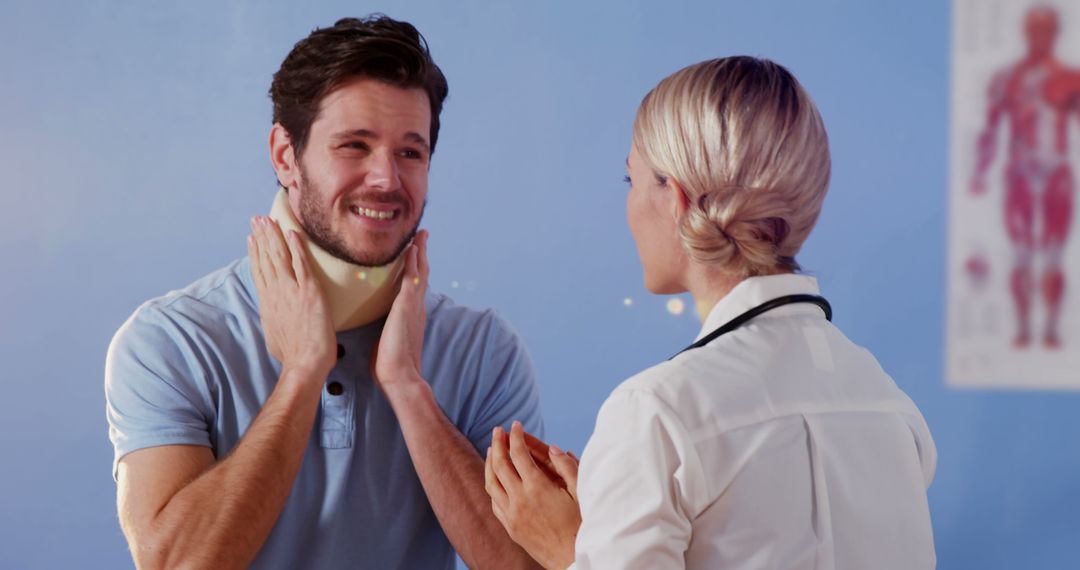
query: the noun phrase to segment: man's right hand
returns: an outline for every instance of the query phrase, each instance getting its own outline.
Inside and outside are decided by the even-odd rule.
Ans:
[[[311,371],[321,382],[333,367],[336,360],[336,338],[324,293],[315,279],[299,234],[290,230],[287,240],[277,223],[268,217],[258,216],[252,219],[252,233],[248,239],[248,249],[252,264],[252,272],[258,293],[260,318],[268,350],[285,368]]]

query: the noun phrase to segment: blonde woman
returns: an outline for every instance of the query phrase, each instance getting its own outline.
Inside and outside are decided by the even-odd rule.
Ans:
[[[604,403],[581,461],[530,436],[515,422],[509,434],[497,427],[486,460],[486,484],[494,512],[512,537],[546,568],[903,569],[934,568],[935,556],[926,492],[935,471],[936,449],[921,413],[866,350],[852,343],[830,322],[831,310],[812,277],[801,275],[795,258],[818,218],[830,177],[830,157],[824,124],[806,91],[786,69],[768,60],[735,56],[694,64],[664,79],[644,99],[637,114],[629,157],[627,215],[650,291],[659,294],[691,293],[704,324],[689,349],[621,383]]]

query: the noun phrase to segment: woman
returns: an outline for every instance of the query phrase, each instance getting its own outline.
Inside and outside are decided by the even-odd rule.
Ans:
[[[518,543],[547,568],[917,569],[934,567],[935,559],[926,492],[935,470],[936,449],[920,412],[867,351],[853,344],[829,321],[831,310],[811,277],[800,275],[795,258],[817,220],[829,180],[830,159],[824,125],[808,94],[786,69],[768,60],[734,56],[692,65],[666,78],[644,98],[636,117],[629,159],[627,217],[643,265],[645,286],[656,294],[692,293],[704,325],[690,348],[620,384],[603,405],[578,469],[577,459],[530,437],[515,423],[509,435],[497,428],[486,460],[486,483],[495,514]]]

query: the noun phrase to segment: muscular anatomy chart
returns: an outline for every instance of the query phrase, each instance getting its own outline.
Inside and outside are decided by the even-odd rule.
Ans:
[[[1076,2],[1038,3],[1015,0],[955,0],[954,13],[947,350],[947,378],[953,386],[1031,388],[1080,388],[1080,246],[1074,236],[1076,171],[1080,166],[1080,14]]]

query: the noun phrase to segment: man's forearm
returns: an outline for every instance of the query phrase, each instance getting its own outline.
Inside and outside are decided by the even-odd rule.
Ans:
[[[314,381],[315,372],[285,369],[282,373],[277,386],[241,440],[229,455],[176,493],[164,506],[151,523],[153,540],[148,544],[156,552],[136,553],[136,561],[146,560],[149,567],[222,568],[245,568],[251,563],[275,524],[289,495],[308,443],[319,399],[321,383]]]
[[[383,390],[397,416],[413,463],[430,503],[444,531],[460,556],[470,568],[540,568],[510,537],[492,513],[489,497],[484,488],[484,462],[470,442],[447,418],[435,399],[428,384],[421,379],[417,381],[383,386]]]

